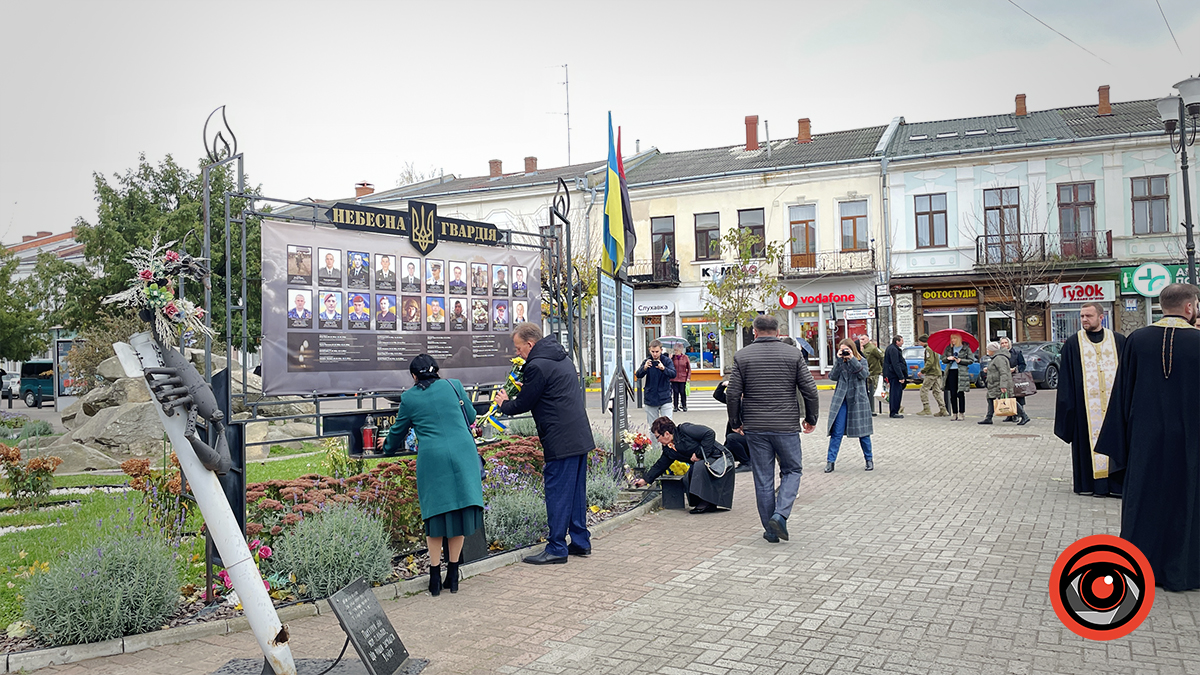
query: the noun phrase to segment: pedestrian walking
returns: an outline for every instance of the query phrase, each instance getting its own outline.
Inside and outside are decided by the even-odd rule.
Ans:
[[[1120,497],[1122,493],[1121,474],[1112,475],[1108,457],[1093,451],[1101,429],[1111,407],[1109,403],[1126,342],[1126,336],[1102,327],[1103,305],[1093,302],[1084,304],[1080,310],[1081,331],[1067,338],[1060,352],[1060,375],[1056,394],[1055,435],[1071,446],[1073,473],[1073,490],[1075,494]]]
[[[579,376],[561,343],[554,336],[544,337],[540,326],[529,322],[516,325],[512,340],[516,351],[526,361],[522,371],[522,388],[511,401],[502,389],[495,395],[502,414],[511,416],[531,411],[543,449],[545,461],[543,471],[548,527],[547,545],[541,553],[523,558],[523,562],[540,565],[566,563],[568,554],[586,556],[591,553],[590,534],[587,528],[587,496],[586,492],[587,454],[596,447],[586,412],[583,388],[579,386]],[[571,541],[568,546],[566,538],[569,533]]]
[[[834,366],[829,375],[836,384],[830,408],[828,430],[829,440],[825,473],[833,472],[842,441],[843,436],[858,437],[865,461],[865,470],[870,472],[874,469],[871,439],[873,425],[870,413],[871,402],[862,383],[867,379],[868,367],[866,361],[857,350],[851,340],[843,339],[839,344]]]
[[[818,394],[815,382],[801,351],[780,342],[778,320],[772,315],[760,315],[753,322],[755,340],[735,354],[733,367],[726,394],[730,421],[734,431],[746,434],[755,486],[757,507],[764,530],[763,538],[771,542],[788,539],[787,521],[799,489],[802,470],[799,432],[812,433],[818,420]],[[779,463],[779,485],[776,491],[774,475],[776,459]],[[797,397],[798,389],[803,399],[803,412]]]
[[[928,416],[932,414],[929,399],[931,395],[938,406],[938,412],[932,416],[941,417],[949,416],[943,398],[942,373],[939,356],[928,346],[929,335],[920,335],[917,342],[924,348],[924,364],[920,372],[923,378],[920,391],[923,408],[917,415]]]
[[[687,412],[688,385],[690,377],[690,361],[686,355],[683,344],[676,344],[671,360],[675,370],[675,374],[671,379],[673,411],[678,412]]]
[[[946,365],[943,375],[943,388],[949,399],[953,422],[965,419],[965,393],[970,388],[969,365],[975,361],[969,346],[964,345],[961,335],[951,334],[950,343],[943,351],[941,361]]]
[[[671,417],[669,406],[671,402],[672,380],[677,374],[671,358],[664,356],[660,340],[653,340],[648,344],[649,356],[635,372],[635,379],[645,378],[643,389],[643,405],[648,426],[660,417]],[[660,447],[656,440],[655,446]]]
[[[978,424],[988,425],[993,424],[993,419],[995,400],[1005,396],[1011,397],[1014,392],[1014,387],[1010,363],[1010,356],[1008,351],[1001,348],[999,342],[988,342],[986,352],[990,358],[987,370],[988,405],[986,415]],[[1017,407],[1019,420],[1018,425],[1023,425],[1031,421],[1025,412],[1023,406],[1018,403]]]
[[[1027,371],[1027,365],[1021,351],[1015,348],[1010,338],[1006,337],[1002,337],[999,342],[1001,348],[1009,351],[1011,367],[1010,370],[1013,374]],[[1017,396],[1017,401],[1021,406],[1025,406],[1026,396]],[[1020,419],[1016,416],[1007,416],[1004,421],[1007,422],[1016,422]]]
[[[904,358],[902,348],[904,340],[902,336],[896,335],[885,352],[883,367],[883,374],[887,381],[889,389],[889,418],[903,418],[901,411],[902,396],[907,378],[907,364]]]
[[[429,593],[437,597],[442,590],[441,561],[443,538],[448,538],[447,565],[444,587],[454,594],[458,591],[461,553],[465,538],[483,526],[483,500],[478,451],[468,425],[476,418],[476,411],[460,382],[454,379],[440,380],[437,361],[425,353],[412,359],[409,369],[413,379],[413,388],[403,393],[394,423],[382,441],[385,453],[399,453],[410,430],[414,430],[421,444],[416,463],[417,494],[424,525],[429,556]],[[446,413],[455,408],[462,409],[462,415]]]
[[[871,340],[867,340],[864,344],[861,354],[866,358],[868,365],[868,376],[867,381],[868,395],[871,402],[872,416],[876,416],[874,403],[874,399],[883,370],[884,352]]]

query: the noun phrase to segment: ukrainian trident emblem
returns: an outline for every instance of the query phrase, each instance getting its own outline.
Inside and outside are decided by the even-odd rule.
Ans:
[[[435,228],[436,204],[409,201],[410,231],[410,240],[414,248],[423,255],[429,254],[436,245],[436,232]]]

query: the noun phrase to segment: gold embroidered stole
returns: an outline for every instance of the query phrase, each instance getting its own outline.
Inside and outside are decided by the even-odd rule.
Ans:
[[[1097,454],[1094,450],[1105,416],[1118,364],[1118,357],[1115,340],[1110,330],[1103,329],[1104,339],[1098,344],[1092,342],[1083,329],[1078,332],[1078,341],[1080,354],[1084,399],[1089,431],[1090,447],[1094,479],[1107,478],[1109,470],[1109,458],[1105,455]]]

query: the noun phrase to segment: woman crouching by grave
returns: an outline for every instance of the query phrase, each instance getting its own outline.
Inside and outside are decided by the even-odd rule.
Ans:
[[[675,424],[670,418],[663,416],[654,421],[650,428],[662,446],[662,453],[659,459],[647,472],[644,479],[635,480],[634,485],[640,487],[657,479],[675,462],[681,462],[691,466],[683,478],[683,488],[687,492],[692,514],[712,512],[719,508],[731,509],[734,490],[734,459],[729,450],[715,440],[715,431],[703,425],[688,423]]]
[[[415,387],[403,393],[394,425],[382,441],[385,452],[400,452],[410,429],[415,431],[419,443],[416,464],[418,498],[427,536],[430,571],[429,590],[431,595],[438,596],[443,588],[441,573],[441,551],[443,537],[448,538],[446,589],[456,594],[459,584],[459,566],[465,537],[483,526],[483,497],[479,457],[469,425],[476,418],[476,412],[460,382],[454,379],[440,380],[438,363],[428,354],[420,354],[409,364]],[[450,413],[457,408],[461,413]]]

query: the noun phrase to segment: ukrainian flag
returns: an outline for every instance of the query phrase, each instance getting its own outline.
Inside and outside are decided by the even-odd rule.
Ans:
[[[611,112],[609,112],[608,129],[609,144],[604,207],[604,224],[603,229],[604,257],[602,261],[602,270],[615,276],[619,271],[626,258],[627,242],[630,247],[635,243],[632,236],[626,237],[627,230],[631,230],[632,219],[628,209],[627,189],[625,184],[619,146],[613,142]]]

